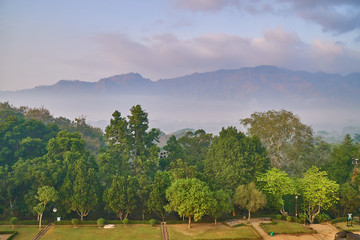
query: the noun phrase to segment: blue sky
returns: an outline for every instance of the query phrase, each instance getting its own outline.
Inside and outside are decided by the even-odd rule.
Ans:
[[[266,64],[296,70],[334,72],[344,74],[360,71],[360,0],[300,0],[241,0],[158,0],[146,1],[120,0],[97,0],[52,1],[44,0],[0,0],[0,90],[14,90],[52,84],[62,79],[96,81],[104,77],[131,72],[137,72],[154,81],[198,72],[249,67]]]

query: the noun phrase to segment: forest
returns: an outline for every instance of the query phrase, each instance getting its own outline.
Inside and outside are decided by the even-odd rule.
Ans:
[[[236,126],[224,128],[215,136],[200,129],[188,132],[180,138],[170,137],[165,146],[161,148],[157,145],[160,134],[160,129],[149,129],[149,114],[139,105],[132,106],[128,117],[115,110],[104,132],[87,124],[84,116],[72,120],[62,117],[54,117],[44,108],[15,107],[4,101],[0,106],[0,220],[8,220],[12,217],[23,219],[50,219],[55,217],[52,208],[58,208],[56,215],[66,219],[78,218],[82,221],[99,218],[124,220],[129,219],[147,220],[154,218],[160,220],[187,219],[189,223],[205,218],[215,222],[219,219],[229,216],[245,216],[250,219],[253,213],[266,215],[275,214],[298,217],[311,223],[325,219],[341,217],[350,212],[359,212],[360,202],[360,178],[358,164],[360,156],[360,144],[348,134],[340,144],[328,143],[314,134],[312,128],[302,123],[298,116],[288,110],[255,112],[247,118],[239,119],[239,126],[245,127],[246,132],[239,131]]]

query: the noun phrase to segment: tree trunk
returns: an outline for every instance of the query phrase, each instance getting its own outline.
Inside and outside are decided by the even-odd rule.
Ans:
[[[217,218],[215,216],[214,221],[215,219],[215,226],[217,223]]]
[[[83,214],[81,214],[81,221],[83,221]]]
[[[39,229],[41,229],[42,215],[44,214],[39,214],[40,218],[39,219]]]
[[[144,222],[144,215],[145,215],[143,210],[142,215],[142,219]]]
[[[251,215],[251,211],[249,209],[248,211],[248,221],[250,221]]]
[[[234,209],[233,212],[233,216],[237,215],[236,214]]]
[[[189,221],[188,226],[189,230],[191,227],[191,216],[192,215],[188,216]]]

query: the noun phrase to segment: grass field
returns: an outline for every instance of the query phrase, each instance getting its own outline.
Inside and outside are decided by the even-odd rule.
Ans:
[[[169,236],[171,240],[184,240],[201,239],[232,238],[252,238],[256,239],[258,237],[255,233],[250,227],[244,226],[233,228],[231,228],[220,223],[216,224],[218,225],[212,224],[192,224],[192,228],[190,230],[187,224],[183,224],[167,225]]]
[[[11,228],[10,226],[0,225],[0,231],[16,231],[19,233],[15,236],[14,240],[31,240],[38,232],[38,226],[15,226],[15,228]]]
[[[308,229],[302,225],[297,223],[284,221],[280,221],[276,223],[278,224],[264,224],[260,225],[264,228],[265,231],[269,233],[272,232],[275,234],[280,234],[285,233],[289,234],[298,233],[311,233],[311,230]]]
[[[345,230],[353,232],[359,232],[360,230],[360,225],[354,221],[352,224],[352,226],[347,227],[347,222],[344,222],[333,224],[334,225],[337,227],[342,228],[340,229]]]
[[[136,240],[141,240],[145,239],[152,240],[162,240],[160,226],[153,227],[149,225],[136,224],[130,225],[118,225],[113,229],[109,229],[99,228],[96,226],[81,226],[74,228],[71,226],[54,226],[40,239],[45,240],[75,239],[87,240],[100,239],[98,240],[105,239],[111,240],[113,239]]]

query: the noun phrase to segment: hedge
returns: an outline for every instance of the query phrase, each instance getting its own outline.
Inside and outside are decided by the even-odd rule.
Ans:
[[[342,218],[337,218],[332,220],[331,222],[332,224],[336,223],[343,222],[347,221],[347,217],[340,217]]]
[[[38,225],[39,223],[39,221],[37,220],[24,220],[22,221],[18,221],[16,225]],[[0,225],[10,225],[10,222],[8,221],[0,221]],[[49,224],[48,223],[48,221],[46,220],[42,220],[42,223],[45,225]]]
[[[19,233],[16,231],[0,231],[0,234],[11,234],[11,236],[6,239],[9,240],[13,239],[16,235],[17,234]]]

